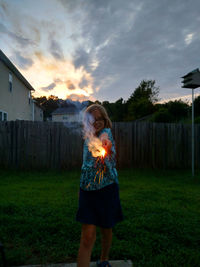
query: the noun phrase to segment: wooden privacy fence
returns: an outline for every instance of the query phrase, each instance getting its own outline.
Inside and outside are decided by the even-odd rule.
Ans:
[[[67,126],[60,122],[43,122],[21,121],[7,121],[5,122],[0,122],[0,168],[7,168],[32,169],[70,169],[75,168],[80,169],[82,162],[82,152],[83,144],[81,124],[71,124]],[[117,156],[116,155],[117,167],[121,168],[126,167],[132,167],[171,168],[191,168],[191,125],[141,122],[114,122],[112,130],[113,136],[115,140]],[[195,167],[200,168],[200,125],[195,125]]]

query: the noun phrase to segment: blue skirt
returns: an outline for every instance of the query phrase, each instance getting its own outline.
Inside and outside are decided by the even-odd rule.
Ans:
[[[119,193],[119,187],[117,183],[113,183],[109,185],[102,188],[98,190],[86,191],[80,188],[79,203],[78,210],[76,216],[76,221],[83,223],[90,224],[105,228],[112,228],[116,223],[121,221],[124,219],[120,202]]]

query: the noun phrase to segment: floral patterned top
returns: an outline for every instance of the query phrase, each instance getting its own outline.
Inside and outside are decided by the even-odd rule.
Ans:
[[[113,183],[118,183],[119,185],[118,178],[118,174],[116,168],[116,163],[115,156],[116,158],[115,143],[112,134],[111,129],[109,128],[104,128],[99,132],[98,137],[103,133],[107,133],[110,141],[112,142],[112,145],[110,153],[105,155],[103,161],[98,158],[100,157],[93,157],[91,152],[88,149],[88,139],[85,140],[83,148],[83,162],[81,170],[80,185],[82,189],[87,191],[98,190],[104,187]]]

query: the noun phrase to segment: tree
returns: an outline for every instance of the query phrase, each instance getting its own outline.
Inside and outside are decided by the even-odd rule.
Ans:
[[[154,113],[154,105],[147,99],[144,98],[139,100],[136,103],[132,102],[129,107],[129,114],[132,115],[133,119],[138,119],[144,117],[153,113]]]
[[[164,122],[168,123],[173,122],[178,122],[183,119],[187,118],[187,117],[189,113],[189,105],[181,100],[176,100],[174,101],[170,101],[166,103],[162,104],[157,104],[156,107],[156,111],[153,116],[152,119],[152,121],[157,122]]]
[[[158,97],[159,91],[159,87],[156,87],[155,84],[155,80],[142,80],[140,84],[134,91],[128,100],[127,103],[135,101],[133,102],[135,102],[139,100],[144,98],[148,100],[152,103],[154,104],[155,103],[159,100]]]
[[[93,103],[101,105],[101,102],[97,100]]]
[[[173,119],[174,122],[178,122],[179,121],[183,118],[186,118],[189,112],[189,108],[188,104],[184,102],[180,99],[181,100],[170,101],[166,103],[166,107],[171,115],[172,115]]]
[[[128,113],[126,119],[128,120],[132,120],[140,118],[153,113],[155,109],[154,104],[158,101],[159,87],[155,87],[155,80],[142,80],[140,84],[135,90],[127,101],[127,104],[126,102]]]
[[[159,122],[168,123],[173,122],[173,117],[170,113],[167,108],[161,107],[163,108],[161,108],[156,112],[154,113],[152,118],[151,121],[155,122]]]
[[[112,122],[113,121],[123,121],[126,114],[125,105],[123,98],[119,98],[116,102],[112,103],[107,102],[109,101],[104,101],[102,104],[106,110]]]
[[[59,99],[57,96],[51,95],[48,97],[48,100],[51,100],[58,101]]]
[[[103,101],[102,104],[103,106],[106,110],[110,119],[111,119],[112,122],[113,120],[113,114],[112,105],[113,104],[109,103],[109,101]]]
[[[51,113],[56,109],[59,107],[59,100],[57,96],[55,96],[51,95],[52,96],[49,96],[47,100],[46,96],[39,97],[35,98],[33,98],[40,105],[45,109],[44,112],[44,120],[48,119],[47,118],[47,117],[51,117]]]
[[[113,116],[112,120],[115,121],[123,121],[125,114],[125,106],[123,102],[123,98],[118,99],[115,103],[111,104],[112,106]]]
[[[194,115],[195,117],[200,116],[200,96],[199,96],[195,98],[194,101]]]

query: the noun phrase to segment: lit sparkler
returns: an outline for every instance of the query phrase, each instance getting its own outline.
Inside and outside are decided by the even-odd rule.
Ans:
[[[103,180],[104,173],[106,172],[106,166],[104,160],[107,152],[106,151],[103,147],[102,145],[102,141],[98,138],[97,137],[93,137],[92,139],[91,137],[89,144],[88,142],[88,147],[89,151],[93,154],[91,155],[96,158],[95,165],[95,169],[96,167],[97,171],[94,178],[94,183],[98,177],[98,183]],[[89,183],[87,187],[91,186],[90,185],[90,183]]]
[[[94,179],[94,183],[97,177],[98,175],[99,177],[99,182],[98,182],[99,184],[102,179],[103,181],[103,177],[105,170],[106,172],[106,165],[104,163],[104,158],[106,154],[106,150],[102,147],[101,146],[100,155],[101,156],[98,156],[96,161],[95,164],[95,168],[97,168],[97,171]]]

